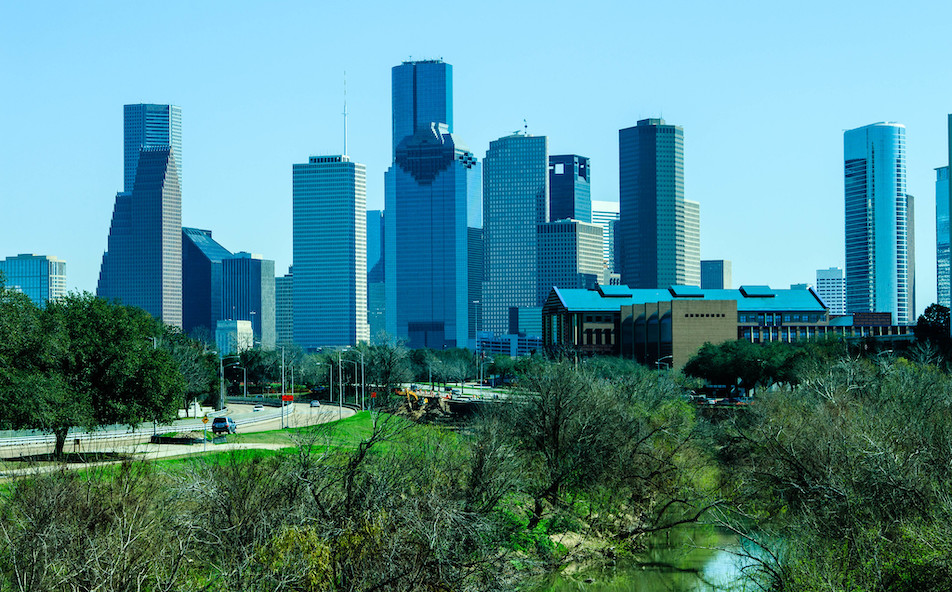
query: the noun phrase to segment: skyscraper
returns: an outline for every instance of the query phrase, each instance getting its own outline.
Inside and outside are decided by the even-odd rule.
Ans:
[[[107,250],[104,254],[97,289],[97,296],[141,308],[170,325],[182,327],[182,245],[181,196],[174,150],[168,146],[158,147],[147,146],[140,149],[132,192],[117,194],[109,233]]]
[[[637,122],[636,126],[619,130],[619,222],[616,243],[617,264],[622,283],[634,288],[661,288],[673,285],[700,285],[700,219],[698,203],[684,199],[683,162],[683,130],[680,126],[667,125],[663,119],[645,119]]]
[[[484,161],[484,249],[486,276],[483,287],[481,328],[499,335],[507,334],[509,326],[509,309],[541,306],[538,290],[538,227],[549,220],[548,202],[549,186],[547,137],[517,133],[491,142]]]
[[[842,269],[837,267],[833,267],[826,269],[820,269],[816,270],[816,278],[817,294],[828,308],[831,315],[842,315],[846,314],[846,283]]]
[[[196,330],[203,327],[210,337],[215,333],[217,321],[227,317],[222,317],[222,260],[232,256],[231,252],[212,239],[212,231],[193,228],[182,228],[182,315],[183,331],[190,335]]]
[[[452,101],[453,75],[452,66],[440,60],[426,60],[422,61],[408,61],[392,68],[392,143],[394,157],[398,146],[403,139],[413,135],[419,129],[427,129],[433,123],[441,123],[445,125],[445,132],[453,134],[453,106]]]
[[[538,302],[543,305],[552,288],[578,288],[593,289],[598,284],[603,271],[602,248],[602,230],[600,226],[569,219],[563,219],[538,225]]]
[[[222,260],[222,319],[251,322],[254,339],[265,349],[274,349],[276,342],[275,309],[275,284],[274,261],[265,259],[261,255],[239,252]]]
[[[180,188],[182,184],[181,108],[173,105],[149,104],[131,104],[124,106],[124,185],[123,192],[129,193],[133,190],[140,150],[146,147],[171,147],[176,159],[176,170]]]
[[[471,257],[473,237],[468,229],[479,227],[480,167],[470,150],[453,134],[452,91],[452,66],[437,61],[407,62],[393,68],[393,130],[394,162],[385,175],[385,214],[384,251],[387,333],[408,340],[409,347],[465,347],[475,338],[472,305],[474,293],[469,279],[476,263]]]
[[[275,310],[276,344],[280,346],[289,346],[294,344],[293,327],[293,267],[290,267],[287,274],[275,278]]]
[[[949,166],[936,168],[936,185],[935,190],[936,212],[936,246],[937,268],[937,303],[948,308],[952,299],[952,293],[950,279],[950,241],[949,176]]]
[[[592,223],[602,226],[603,236],[603,257],[604,263],[609,271],[613,272],[617,271],[615,263],[615,235],[616,223],[619,217],[619,205],[617,201],[592,201]]]
[[[732,262],[729,260],[700,260],[701,278],[700,288],[704,289],[732,289]]]
[[[0,272],[3,276],[1,283],[7,288],[19,291],[26,295],[35,304],[40,307],[45,307],[47,301],[55,300],[66,295],[66,282],[65,261],[52,256],[45,256],[30,254],[20,254],[0,261]]]
[[[386,331],[385,251],[384,246],[385,227],[383,210],[367,210],[367,316],[370,338],[375,339],[380,332]]]
[[[346,155],[311,156],[306,163],[293,165],[293,322],[294,340],[299,346],[310,350],[326,346],[349,346],[370,338],[367,319],[366,212],[366,174],[364,165],[353,161]]]
[[[846,309],[848,313],[875,312],[890,312],[897,324],[910,324],[915,322],[911,266],[909,206],[912,198],[906,194],[905,149],[905,128],[901,124],[882,122],[844,132],[846,286],[847,294]]]
[[[590,188],[590,162],[588,158],[576,155],[555,155],[549,157],[549,220],[554,221],[565,219],[572,219],[588,223],[592,223],[593,207]]]

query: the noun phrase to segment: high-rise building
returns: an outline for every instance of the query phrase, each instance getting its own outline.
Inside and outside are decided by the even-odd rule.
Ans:
[[[308,350],[326,346],[350,346],[370,339],[367,321],[366,204],[366,174],[364,165],[353,161],[346,155],[311,156],[306,163],[293,165],[293,315],[294,342]]]
[[[469,257],[474,247],[470,229],[482,226],[478,217],[481,192],[480,166],[471,152],[453,133],[452,92],[452,66],[437,61],[407,62],[393,68],[393,130],[394,162],[385,175],[385,212],[384,253],[387,333],[406,340],[411,348],[465,347],[475,339],[474,308],[474,291],[469,279],[478,263]]]
[[[593,207],[590,188],[590,162],[588,158],[576,155],[555,155],[549,157],[549,220],[554,221],[565,219],[572,219],[591,224],[593,220]]]
[[[884,122],[849,130],[844,133],[846,279],[846,309],[847,313],[890,312],[897,324],[914,324],[914,294],[909,233],[911,224],[909,214],[911,199],[906,193],[905,128],[901,124]]]
[[[210,338],[216,329],[218,320],[223,319],[222,312],[222,261],[233,254],[214,240],[211,231],[194,228],[182,228],[182,315],[183,331],[190,336],[197,330],[207,331]]]
[[[383,210],[367,210],[367,320],[369,327],[370,338],[374,339],[382,332],[386,331],[385,248],[385,218]]]
[[[140,150],[147,147],[171,147],[176,160],[176,170],[180,189],[182,184],[182,161],[181,108],[173,105],[151,104],[131,104],[124,107],[124,192],[128,193],[133,190]]]
[[[680,126],[667,125],[663,119],[645,119],[637,122],[636,126],[619,130],[619,222],[616,240],[616,255],[622,283],[634,288],[659,288],[674,285],[700,285],[700,216],[698,203],[684,199],[683,150],[683,130]]]
[[[491,142],[484,161],[484,249],[486,276],[483,287],[481,328],[498,335],[507,334],[509,327],[509,309],[541,306],[538,289],[538,226],[549,221],[548,202],[548,145],[546,136],[533,136],[516,133]]]
[[[276,344],[280,346],[289,346],[294,344],[293,327],[293,265],[284,276],[275,277],[275,310]]]
[[[616,223],[619,217],[619,205],[617,201],[592,201],[592,223],[596,224],[601,226],[603,231],[603,261],[609,271],[613,272],[617,271],[615,263],[615,235]]]
[[[569,219],[563,219],[538,225],[538,302],[543,305],[552,288],[596,288],[603,270],[602,253],[603,244],[601,226]]]
[[[453,133],[453,106],[452,99],[453,77],[452,66],[440,60],[425,60],[421,61],[408,61],[392,68],[392,144],[394,157],[402,139],[412,136],[419,129],[428,129],[432,123],[444,123],[446,133]]]
[[[103,257],[97,288],[97,296],[141,308],[170,325],[182,327],[182,243],[181,198],[175,153],[169,146],[159,147],[146,146],[140,149],[132,192],[117,194],[109,233],[107,250]]]
[[[816,270],[816,278],[817,294],[827,307],[831,315],[846,315],[846,282],[842,268],[836,267],[832,267],[827,269],[820,269]]]
[[[430,128],[419,130],[398,147],[395,161],[386,174],[385,259],[387,332],[400,338],[407,338],[409,347],[465,347],[473,336],[468,329],[471,304],[469,246],[469,228],[479,225],[469,223],[469,201],[479,197],[479,166],[471,152],[441,125],[433,124]]]
[[[703,289],[732,289],[732,262],[729,260],[700,260],[701,282],[700,287]]]
[[[935,192],[936,208],[936,246],[937,268],[937,303],[948,308],[952,299],[952,291],[950,291],[950,251],[949,166],[936,168],[937,175]]]
[[[243,252],[239,252],[222,260],[222,319],[251,322],[254,339],[265,349],[274,349],[276,342],[275,311],[275,284],[274,261],[265,259],[260,255]]]
[[[40,307],[45,307],[47,301],[55,300],[66,295],[66,280],[65,261],[52,256],[46,256],[31,254],[20,254],[0,261],[0,285],[23,293],[35,304]]]

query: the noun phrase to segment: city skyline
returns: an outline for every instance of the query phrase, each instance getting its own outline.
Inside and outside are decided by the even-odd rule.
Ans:
[[[685,128],[685,195],[702,203],[702,258],[732,258],[736,285],[762,283],[779,286],[811,280],[815,269],[843,264],[842,130],[886,120],[903,122],[908,129],[908,191],[919,200],[916,314],[935,300],[934,211],[934,169],[947,164],[946,129],[950,83],[934,75],[949,47],[940,25],[952,8],[915,3],[901,8],[873,2],[859,12],[817,4],[757,12],[684,3],[675,8],[640,9],[610,2],[570,22],[565,6],[531,3],[511,9],[511,19],[499,19],[493,6],[466,12],[421,2],[405,15],[393,15],[378,3],[358,8],[292,6],[296,19],[238,3],[226,10],[175,3],[167,13],[143,20],[141,7],[65,6],[52,16],[30,6],[6,6],[0,29],[0,61],[16,91],[0,99],[7,142],[0,154],[0,196],[10,228],[0,240],[0,254],[45,253],[70,261],[69,288],[93,291],[115,192],[122,184],[118,105],[152,101],[172,103],[185,110],[188,181],[182,216],[185,226],[213,229],[223,244],[236,244],[274,259],[279,270],[291,264],[291,192],[286,168],[303,154],[340,153],[343,70],[347,70],[349,153],[367,165],[369,209],[383,204],[383,172],[391,159],[390,68],[403,59],[443,58],[455,66],[455,130],[478,156],[485,153],[488,142],[528,123],[530,133],[549,136],[551,154],[586,154],[598,171],[591,187],[593,200],[617,200],[617,131],[647,117],[663,117]],[[684,43],[660,44],[660,32],[647,31],[635,41],[623,33],[634,23],[661,18],[678,24]],[[318,30],[317,49],[353,48],[338,60],[324,60],[306,82],[295,72]],[[412,23],[416,26],[463,21],[453,44],[400,34]],[[907,41],[894,48],[844,34],[844,30],[890,30],[899,14]],[[171,47],[144,46],[132,56],[113,51],[163,30],[182,30]],[[547,52],[571,31],[579,47],[557,66],[546,64]],[[83,145],[80,156],[56,164],[56,175],[42,175],[58,145]],[[485,43],[520,19],[538,26],[497,46]],[[846,76],[832,65],[849,60],[859,74]],[[616,74],[626,64],[645,70],[636,78]],[[583,83],[563,84],[564,73],[584,72]],[[244,44],[240,39],[259,35],[277,44]],[[643,85],[641,79],[666,79],[666,84]],[[567,116],[581,107],[588,116]],[[189,62],[181,69],[160,64]],[[40,230],[29,223],[43,215]]]

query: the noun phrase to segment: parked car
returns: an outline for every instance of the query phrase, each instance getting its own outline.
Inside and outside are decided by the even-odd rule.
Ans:
[[[318,400],[312,400],[310,403],[310,407],[320,407],[321,405],[320,401]]]
[[[213,434],[225,433],[229,433],[233,434],[236,433],[236,423],[231,417],[216,417],[212,422],[212,430]]]

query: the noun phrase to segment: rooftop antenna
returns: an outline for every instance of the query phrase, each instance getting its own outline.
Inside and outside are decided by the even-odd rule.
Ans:
[[[346,94],[346,71],[344,71],[343,88],[344,105],[343,116],[343,130],[344,132],[343,155],[347,157],[347,117]]]

